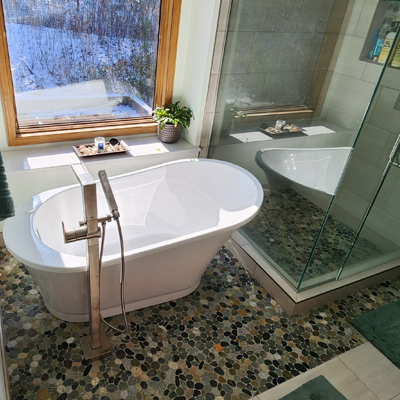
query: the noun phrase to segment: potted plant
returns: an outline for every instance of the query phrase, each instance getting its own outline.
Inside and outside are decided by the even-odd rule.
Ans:
[[[222,122],[221,127],[221,136],[227,136],[231,133],[234,126],[237,125],[237,120],[242,118],[247,119],[247,115],[244,111],[240,111],[237,105],[235,101],[230,103],[226,103]]]
[[[186,106],[180,107],[180,100],[167,106],[163,105],[163,107],[156,107],[153,111],[153,120],[157,122],[158,125],[157,130],[158,135],[161,141],[165,143],[174,143],[178,141],[182,132],[182,128],[189,128],[191,118],[194,118],[192,110]]]

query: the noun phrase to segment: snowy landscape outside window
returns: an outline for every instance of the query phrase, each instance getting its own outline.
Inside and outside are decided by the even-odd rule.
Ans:
[[[158,72],[159,57],[168,58],[168,50],[160,53],[160,29],[166,32],[171,31],[173,7],[181,1],[171,0],[2,0],[3,22],[1,29],[5,29],[7,42],[5,47],[8,54],[8,65],[1,65],[2,70],[9,68],[11,75],[14,108],[16,112],[17,134],[34,134],[36,129],[48,127],[48,132],[59,133],[66,124],[79,124],[79,135],[73,138],[93,137],[98,134],[90,128],[90,123],[111,123],[116,128],[117,124],[151,123],[151,110],[165,99],[166,85],[172,86],[168,79],[168,72],[165,67]],[[65,134],[74,133],[69,125]],[[157,100],[157,92],[165,94],[163,99],[159,94]],[[1,83],[4,90],[5,80],[4,76]],[[161,89],[156,85],[165,85]],[[59,140],[71,140],[65,137]],[[165,74],[160,79],[159,73]],[[165,66],[169,61],[163,60]],[[173,45],[170,39],[168,46]],[[5,96],[2,92],[3,104]]]

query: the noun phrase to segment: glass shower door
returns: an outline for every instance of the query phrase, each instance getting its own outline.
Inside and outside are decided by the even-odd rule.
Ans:
[[[264,201],[257,218],[239,230],[240,234],[275,268],[296,288],[298,284],[331,197],[331,191],[318,203],[318,191],[313,191],[319,178],[307,176],[311,189],[307,198],[287,184],[279,189],[275,188],[268,179],[264,168],[257,163],[258,155],[265,149],[293,149],[346,146],[355,136],[357,127],[352,126],[338,126],[334,120],[327,120],[321,109],[325,93],[323,87],[329,84],[329,66],[336,44],[340,44],[339,35],[346,11],[348,0],[273,1],[269,0],[233,0],[231,8],[214,117],[208,157],[232,162],[244,168],[256,176],[265,189]],[[357,108],[365,109],[365,97],[353,101]],[[281,121],[281,130],[277,121]]]
[[[354,31],[348,23],[359,16],[348,0],[313,0],[307,1],[285,0],[232,0],[209,146],[208,157],[230,162],[240,166],[254,175],[264,187],[264,200],[258,216],[238,230],[246,242],[264,258],[266,270],[272,267],[299,291],[338,278],[347,259],[378,259],[389,251],[398,249],[379,228],[374,234],[367,234],[363,222],[381,182],[385,168],[399,132],[395,130],[398,111],[392,112],[395,98],[399,93],[400,69],[388,68],[371,57],[371,50],[376,50],[367,28],[376,34],[377,22],[380,30],[396,30],[387,22],[397,20],[394,1],[379,1],[376,10],[366,4],[363,10],[362,30]]]
[[[397,206],[400,199],[400,184],[397,190],[397,181],[400,176],[398,166],[390,166],[398,152],[400,125],[400,69],[389,66],[387,61],[385,65],[370,105],[365,116],[355,142],[352,154],[333,200],[326,214],[298,288],[303,289],[330,280],[343,278],[379,265],[399,257],[400,243],[398,239],[400,228],[400,214]],[[317,272],[323,267],[327,271],[323,274]],[[394,45],[388,57],[396,50]],[[398,30],[394,43],[399,35]],[[322,257],[331,254],[327,259]]]
[[[339,280],[355,274],[385,263],[396,261],[395,265],[397,266],[399,262],[400,252],[400,210],[399,206],[400,200],[400,166],[399,162],[400,150],[400,134],[399,141],[392,154],[394,159],[389,164],[386,172],[381,184],[360,228],[343,267],[338,276]],[[380,253],[378,256],[365,252],[361,251],[362,242],[365,238],[369,238],[379,243]]]

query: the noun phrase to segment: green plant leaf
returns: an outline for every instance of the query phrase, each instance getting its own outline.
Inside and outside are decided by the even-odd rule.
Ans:
[[[180,132],[182,133],[182,127],[187,128],[190,126],[190,121],[192,117],[194,119],[193,111],[189,108],[184,106],[182,108],[180,105],[180,101],[170,104],[167,106],[163,105],[163,107],[156,107],[153,111],[153,115],[152,119],[160,124],[160,130],[164,130],[165,124],[172,124],[176,127],[179,127]]]

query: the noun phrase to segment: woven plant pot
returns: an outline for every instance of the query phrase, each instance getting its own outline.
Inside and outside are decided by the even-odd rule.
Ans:
[[[179,129],[179,124],[176,128],[174,125],[170,124],[165,124],[164,130],[160,130],[160,124],[157,124],[157,133],[160,140],[165,143],[174,143],[178,141],[181,135]]]

